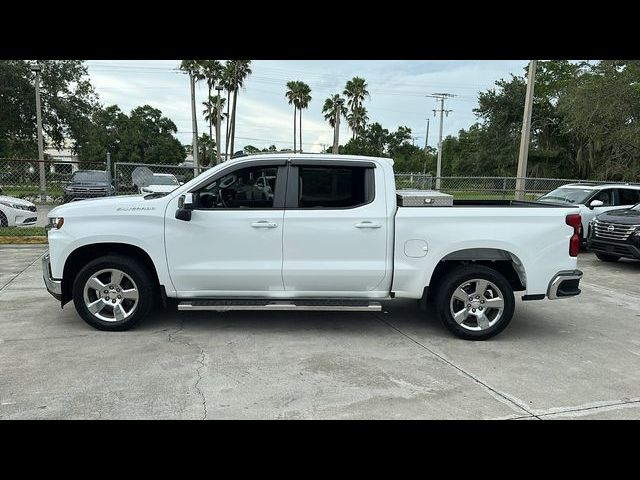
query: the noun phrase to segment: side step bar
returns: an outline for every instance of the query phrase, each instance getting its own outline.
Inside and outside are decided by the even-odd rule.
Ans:
[[[216,311],[220,312],[233,311],[381,311],[383,306],[378,302],[373,302],[366,300],[261,300],[227,299],[225,300],[195,300],[183,301],[178,304],[178,310],[183,311]]]

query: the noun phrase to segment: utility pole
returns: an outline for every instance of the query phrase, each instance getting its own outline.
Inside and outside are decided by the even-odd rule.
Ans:
[[[436,182],[435,189],[440,190],[441,171],[442,157],[442,146],[443,124],[443,116],[444,114],[448,115],[452,110],[444,110],[444,102],[446,98],[456,97],[452,94],[446,93],[435,93],[426,96],[440,100],[440,109],[438,110],[433,109],[434,117],[439,110],[440,114],[439,138],[438,145],[437,170],[436,173]]]
[[[341,110],[344,100],[340,98],[337,102],[336,117],[334,127],[334,141],[332,151],[333,154],[339,154],[339,132],[340,124]]]
[[[193,146],[194,172],[194,176],[198,176],[200,172],[199,170],[198,153],[198,143],[197,122],[195,100],[195,79],[192,72],[190,70],[189,74],[190,78],[191,92],[192,114],[193,141]]]
[[[220,131],[221,125],[221,100],[220,93],[223,89],[222,85],[218,85],[215,87],[218,93],[217,96],[217,105],[216,128],[216,136],[217,158],[217,164],[221,163],[221,146],[220,148],[221,141],[220,137],[221,133]]]
[[[43,140],[42,129],[41,107],[40,96],[40,77],[41,67],[37,63],[31,66],[31,70],[35,73],[35,83],[36,105],[37,133],[39,168],[39,179],[40,199],[41,203],[46,203],[46,191],[45,174],[44,155]]]
[[[428,157],[428,152],[427,147],[428,149],[428,144],[429,128],[430,120],[431,119],[427,118],[425,141],[425,157],[423,170],[423,174],[426,174],[426,165]]]
[[[106,157],[106,171],[108,172],[109,178],[110,180],[111,178],[111,157],[110,152],[107,152]]]
[[[521,200],[525,200],[525,186],[527,171],[528,151],[530,140],[530,133],[532,110],[537,62],[536,60],[530,60],[529,65],[525,103],[523,117],[518,163],[516,183],[516,199]]]

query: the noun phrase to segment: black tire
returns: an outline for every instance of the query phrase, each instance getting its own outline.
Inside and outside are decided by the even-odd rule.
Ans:
[[[123,331],[131,329],[147,316],[154,302],[154,284],[151,274],[146,267],[133,258],[121,255],[109,255],[92,260],[77,274],[73,284],[73,299],[76,310],[86,323],[97,329],[107,331]],[[88,309],[84,300],[84,287],[89,278],[101,270],[114,268],[120,270],[130,277],[135,282],[138,292],[138,302],[130,316],[122,320],[106,321],[96,317]]]
[[[607,262],[617,262],[622,257],[615,255],[605,254],[603,253],[595,252],[596,257],[602,261]]]
[[[8,220],[6,216],[3,212],[0,212],[0,227],[8,227]]]
[[[496,270],[480,265],[461,265],[450,271],[445,277],[441,279],[436,298],[436,308],[438,316],[446,328],[460,338],[468,340],[486,340],[496,335],[506,328],[512,319],[515,307],[515,301],[513,288],[503,275]],[[475,331],[458,324],[451,313],[450,304],[455,290],[465,282],[474,279],[487,280],[492,283],[501,291],[504,303],[502,314],[497,322],[485,329]]]

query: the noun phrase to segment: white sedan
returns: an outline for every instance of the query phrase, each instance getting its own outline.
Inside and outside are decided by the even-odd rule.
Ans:
[[[0,196],[0,227],[27,226],[35,225],[37,218],[37,211],[36,206],[32,203],[22,199],[1,195]]]
[[[181,185],[181,184],[175,176],[176,175],[170,174],[154,173],[152,178],[150,180],[149,185],[140,187],[140,193],[144,194],[144,195],[152,193],[169,193]]]

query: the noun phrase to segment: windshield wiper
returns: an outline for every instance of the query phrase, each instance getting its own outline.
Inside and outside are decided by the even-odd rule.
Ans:
[[[153,192],[155,193],[150,193],[143,196],[144,199],[146,200],[158,198],[165,196],[170,192]]]

